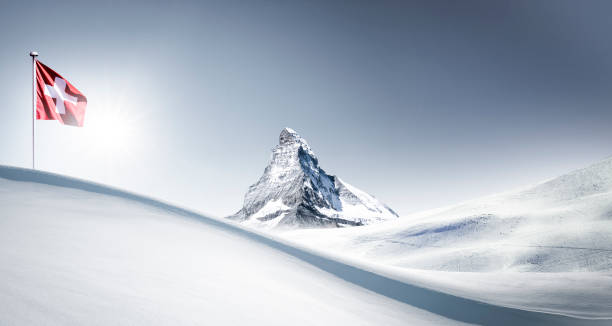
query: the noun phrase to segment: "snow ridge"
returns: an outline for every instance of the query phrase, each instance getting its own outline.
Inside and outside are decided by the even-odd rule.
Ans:
[[[503,272],[574,273],[610,273],[612,269],[612,157],[584,168],[573,171],[553,179],[517,190],[476,199],[444,208],[412,214],[397,220],[356,229],[335,230],[323,233],[312,230],[291,230],[284,235],[306,245],[314,245],[343,254],[351,254],[364,259],[400,267],[439,271],[493,273]]]
[[[272,150],[272,158],[258,182],[249,187],[241,210],[228,218],[240,221],[248,221],[249,225],[268,227],[326,227],[357,226],[397,218],[397,214],[372,196],[342,181],[338,178],[325,172],[319,165],[318,159],[306,141],[291,128],[284,128],[279,135],[279,144]]]

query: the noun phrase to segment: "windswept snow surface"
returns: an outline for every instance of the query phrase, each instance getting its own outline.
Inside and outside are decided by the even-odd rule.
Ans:
[[[338,278],[280,250],[231,230],[237,228],[160,203],[99,186],[76,182],[77,188],[74,180],[43,173],[0,167],[0,325],[293,325],[366,325],[453,324],[457,322],[394,300]],[[4,179],[13,176],[33,182],[24,182]],[[88,189],[107,193],[103,194],[81,190],[83,185]],[[49,181],[66,187],[37,183]]]
[[[97,184],[47,173],[0,166],[0,325],[264,325],[445,325],[466,323],[489,325],[606,325],[609,321],[580,319],[495,306],[430,290],[408,278],[400,280],[392,269],[341,259],[313,250],[292,246],[273,236],[267,236],[149,198]]]
[[[347,229],[319,230],[298,230],[286,232],[280,235],[292,241],[354,259],[394,267],[396,278],[466,297],[502,305],[592,318],[612,318],[612,157],[583,169],[578,170],[540,184],[512,192],[487,197],[440,209],[414,214],[379,224]]]

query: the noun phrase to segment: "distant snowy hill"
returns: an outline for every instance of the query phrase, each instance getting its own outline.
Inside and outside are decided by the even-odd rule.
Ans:
[[[448,207],[406,216],[396,220],[357,229],[335,230],[323,232],[298,231],[284,235],[293,240],[391,265],[430,270],[472,272],[612,272],[612,157],[588,167],[521,190],[487,197]]]
[[[393,267],[411,283],[423,283],[462,296],[502,305],[599,318],[612,318],[612,157],[600,162],[542,183],[515,191],[490,196],[447,207],[414,214],[379,224],[355,228],[317,230],[309,229],[283,231],[277,234],[296,243],[352,259]]]
[[[296,226],[305,227],[328,226],[353,226],[364,225],[397,218],[397,214],[372,196],[325,172],[319,165],[318,159],[305,140],[290,128],[284,128],[280,134],[279,145],[274,148],[271,161],[259,181],[251,186],[245,196],[243,208],[237,213],[229,218],[245,222],[245,224],[262,227],[280,227]]]

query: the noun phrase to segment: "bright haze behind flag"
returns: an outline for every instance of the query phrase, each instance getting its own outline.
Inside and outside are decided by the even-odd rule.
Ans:
[[[36,60],[36,119],[41,120],[58,120],[61,124],[83,127],[85,113],[87,102],[87,98],[67,80],[50,68]]]

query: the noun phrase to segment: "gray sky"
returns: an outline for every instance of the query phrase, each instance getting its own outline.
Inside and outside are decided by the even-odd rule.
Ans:
[[[29,50],[40,51],[40,60],[67,78],[89,98],[84,128],[66,127],[55,121],[37,121],[37,164],[41,169],[107,183],[220,216],[238,211],[247,188],[261,176],[282,127],[292,127],[308,140],[325,170],[372,194],[401,214],[450,204],[540,181],[612,156],[612,37],[611,3],[607,1],[372,1],[368,2],[300,1],[122,2],[69,2],[3,1],[0,6],[0,92],[2,99],[0,126],[0,165],[30,166],[31,73]]]

